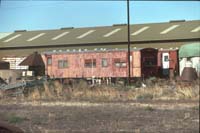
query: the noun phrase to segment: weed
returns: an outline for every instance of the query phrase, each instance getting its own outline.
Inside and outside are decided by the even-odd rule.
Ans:
[[[87,100],[91,101],[96,100],[102,101],[129,100],[148,100],[157,99],[155,100],[164,99],[199,99],[199,84],[198,86],[199,81],[195,81],[194,83],[189,83],[191,84],[180,82],[174,82],[167,80],[151,78],[143,82],[147,86],[144,88],[141,87],[141,82],[137,80],[136,84],[129,86],[125,86],[120,84],[102,85],[97,85],[89,86],[85,80],[71,80],[67,81],[67,80],[63,83],[60,82],[56,80],[45,82],[43,86],[39,86],[33,87],[29,94],[28,95],[29,98],[35,100],[50,99],[77,100]]]
[[[21,117],[13,114],[11,115],[7,118],[7,119],[9,123],[21,123],[25,120],[27,119],[25,117]]]
[[[144,108],[146,109],[144,110],[150,111],[154,111],[154,108],[150,106],[148,106]]]
[[[199,110],[199,106],[195,106],[191,108],[194,110],[198,110],[197,111]]]
[[[141,94],[143,93],[139,94],[136,98],[138,100],[152,100],[153,98],[153,94],[147,93],[145,93]]]

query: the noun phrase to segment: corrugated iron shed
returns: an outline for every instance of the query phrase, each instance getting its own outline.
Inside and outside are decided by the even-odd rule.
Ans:
[[[0,58],[7,56],[25,56],[29,55],[34,51],[42,52],[47,51],[54,50],[81,49],[108,48],[127,48],[127,25],[114,25],[112,26],[97,27],[81,28],[63,28],[55,30],[26,31],[26,30],[17,31],[1,39],[0,40]],[[131,25],[131,47],[144,48],[150,47],[153,48],[161,48],[165,49],[174,48],[174,49],[179,47],[190,42],[200,42],[200,20],[196,20],[192,21],[175,21],[163,23],[155,23],[139,24]]]
[[[119,44],[123,44],[127,43],[127,25],[118,26],[93,27],[85,28],[74,28],[54,30],[29,31],[18,31],[0,40],[0,49],[15,47],[21,48],[28,47],[26,48],[37,47],[44,47],[70,46],[83,45],[87,46],[92,45],[102,45]],[[174,22],[163,23],[145,24],[141,24],[131,25],[131,39],[132,43],[140,43],[159,42],[187,40],[200,40],[200,20],[194,20],[196,21]]]

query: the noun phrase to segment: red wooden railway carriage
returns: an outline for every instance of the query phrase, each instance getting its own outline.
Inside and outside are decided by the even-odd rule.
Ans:
[[[113,50],[107,50],[103,50],[83,51],[62,51],[48,52],[44,53],[43,58],[45,60],[46,70],[46,74],[52,78],[95,78],[126,78],[128,75],[128,63],[127,58],[128,60],[127,54],[128,56],[127,50],[121,50],[117,49]],[[131,50],[131,57],[130,55],[131,63],[131,77],[145,77],[158,76],[158,72],[157,59],[158,50],[151,48],[146,48],[144,49],[135,49]]]
[[[122,50],[118,51],[84,51],[72,52],[74,51],[68,52],[55,52],[47,53],[45,54],[46,64],[46,74],[53,78],[88,78],[95,77],[99,78],[110,77],[126,77],[127,75],[127,52],[126,52]]]

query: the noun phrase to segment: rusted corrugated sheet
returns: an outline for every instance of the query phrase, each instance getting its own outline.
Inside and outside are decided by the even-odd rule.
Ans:
[[[178,69],[178,51],[176,50],[172,50],[174,51],[169,51],[170,65],[169,67],[174,70],[177,71]]]

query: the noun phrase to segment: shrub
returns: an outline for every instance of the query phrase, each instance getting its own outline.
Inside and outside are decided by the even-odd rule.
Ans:
[[[198,111],[199,110],[199,106],[195,106],[191,109],[196,110]]]
[[[25,120],[27,119],[24,117],[17,116],[13,114],[11,115],[7,118],[7,119],[9,123],[20,123],[24,121]]]
[[[141,94],[143,93],[139,94],[136,98],[138,100],[152,100],[153,98],[153,94],[147,93],[145,93]]]
[[[144,110],[150,111],[154,111],[154,108],[150,106],[148,106],[144,108],[146,109]]]

